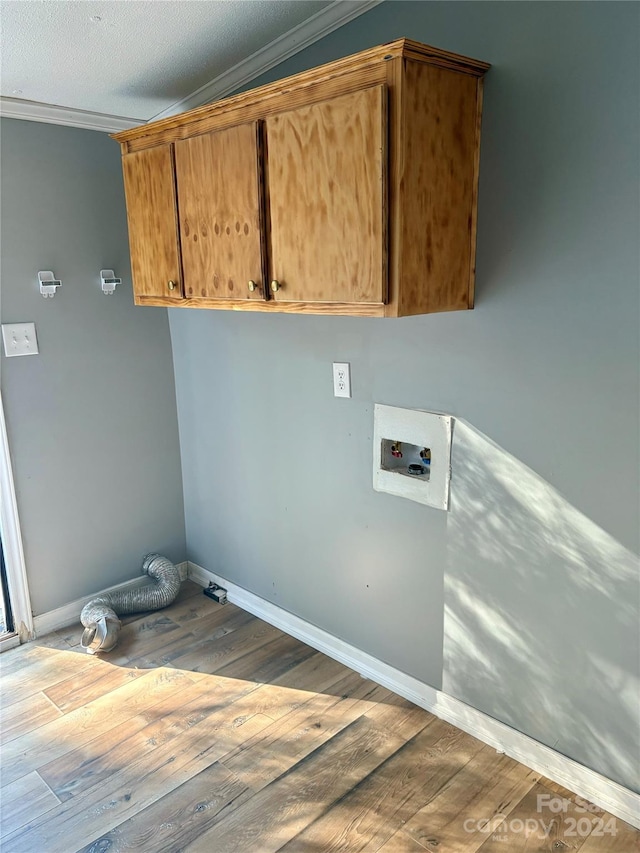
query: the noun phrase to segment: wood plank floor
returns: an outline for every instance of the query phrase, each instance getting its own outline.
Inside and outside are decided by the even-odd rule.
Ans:
[[[206,598],[195,584],[186,581],[175,604],[163,611],[126,618],[116,650],[99,658],[79,649],[80,627],[49,635],[1,655],[0,849],[5,853],[117,853],[124,850],[157,853],[267,853],[280,850],[295,853],[382,851],[389,853],[479,853],[566,850],[594,853],[640,851],[638,832],[511,759],[230,604],[223,607]],[[548,798],[566,797],[566,812],[553,811]]]

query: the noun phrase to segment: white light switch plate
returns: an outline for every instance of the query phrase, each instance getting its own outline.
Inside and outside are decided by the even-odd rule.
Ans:
[[[9,357],[37,354],[39,353],[35,327],[35,323],[21,323],[17,324],[2,324],[2,333],[5,355]]]

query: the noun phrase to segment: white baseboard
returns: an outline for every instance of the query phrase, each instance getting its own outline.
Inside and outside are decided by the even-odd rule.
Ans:
[[[104,593],[127,590],[145,585],[149,581],[145,575],[139,575],[138,577],[92,594],[40,615],[34,617],[34,633],[36,637],[73,625],[80,625],[80,614],[83,607],[95,597]],[[188,577],[188,564],[186,561],[176,565],[180,574],[181,582]]]
[[[20,645],[20,636],[16,633],[11,633],[5,636],[0,637],[0,653],[8,650]]]
[[[640,829],[640,796],[632,791],[457,699],[418,680],[383,662],[264,599],[189,561],[187,577],[205,587],[211,580],[226,589],[229,601],[387,688],[462,730],[576,793],[580,796],[634,826]]]

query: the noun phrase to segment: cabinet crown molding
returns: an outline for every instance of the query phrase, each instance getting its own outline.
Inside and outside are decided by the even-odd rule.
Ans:
[[[211,116],[213,110],[220,111],[258,99],[266,99],[285,92],[291,87],[302,87],[332,76],[346,73],[355,66],[360,68],[394,58],[412,59],[482,77],[491,67],[488,63],[450,52],[403,37],[346,57],[244,92],[184,112],[112,134],[113,138],[122,144],[149,136],[153,136],[186,123]]]

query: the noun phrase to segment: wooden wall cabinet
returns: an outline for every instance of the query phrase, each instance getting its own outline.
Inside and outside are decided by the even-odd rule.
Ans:
[[[371,316],[400,316],[473,307],[476,217],[482,83],[487,64],[402,39],[186,113],[114,135],[121,144],[136,304]]]

